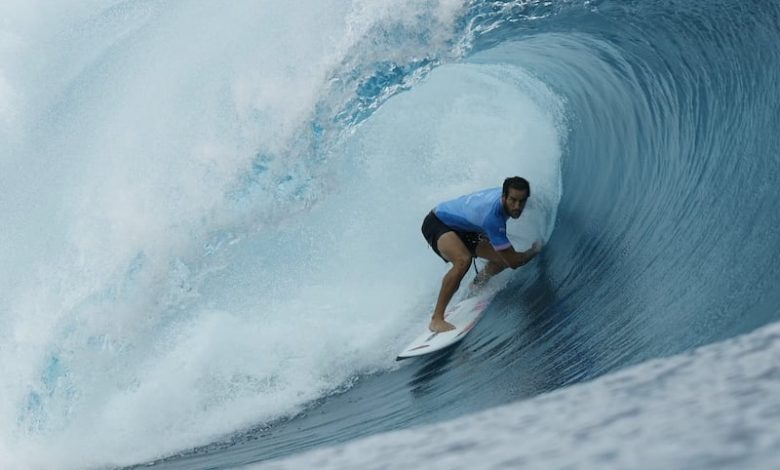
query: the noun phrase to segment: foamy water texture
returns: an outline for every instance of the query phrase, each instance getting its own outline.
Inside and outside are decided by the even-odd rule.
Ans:
[[[558,109],[539,107],[556,99],[542,84],[510,66],[477,69],[465,64],[438,68],[420,87],[388,104],[369,122],[346,133],[332,123],[354,97],[355,69],[374,74],[379,60],[403,62],[421,56],[446,58],[457,54],[453,33],[461,2],[312,2],[305,11],[289,3],[148,2],[71,2],[59,5],[4,3],[0,85],[4,147],[1,158],[3,195],[0,262],[4,267],[0,296],[0,462],[6,467],[68,468],[130,464],[200,445],[274,418],[292,415],[309,402],[348,386],[360,374],[389,369],[412,324],[427,315],[444,266],[429,253],[418,231],[423,215],[439,200],[466,190],[498,185],[507,175],[522,174],[536,182],[535,197],[523,226],[513,228],[524,243],[549,236],[560,191]],[[389,32],[410,29],[426,38],[388,37]]]

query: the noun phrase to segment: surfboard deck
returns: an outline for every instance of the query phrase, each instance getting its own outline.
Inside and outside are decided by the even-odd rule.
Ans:
[[[441,333],[431,332],[426,323],[424,332],[420,335],[398,354],[396,360],[416,357],[436,352],[456,344],[464,338],[468,332],[472,330],[493,298],[495,293],[483,293],[483,294],[468,298],[449,306],[445,313],[445,320],[453,325],[456,329]]]

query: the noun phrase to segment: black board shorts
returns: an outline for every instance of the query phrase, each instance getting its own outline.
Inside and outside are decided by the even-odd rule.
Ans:
[[[458,231],[450,227],[443,222],[431,210],[425,218],[422,225],[421,230],[424,237],[434,252],[446,262],[448,262],[439,251],[437,247],[438,239],[445,233],[452,231],[456,233],[473,257],[476,257],[476,248],[481,238],[481,234],[476,232],[466,232]]]

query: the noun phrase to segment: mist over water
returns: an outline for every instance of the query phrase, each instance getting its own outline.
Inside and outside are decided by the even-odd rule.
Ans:
[[[665,5],[613,2],[320,1],[294,5],[283,1],[244,2],[72,1],[55,4],[7,1],[0,8],[0,325],[0,467],[72,468],[131,465],[173,455],[160,466],[232,466],[401,427],[430,422],[537,395],[652,359],[744,333],[778,319],[778,158],[778,10],[762,2],[675,2]],[[506,286],[462,345],[446,357],[399,366],[394,356],[428,319],[445,268],[418,233],[423,216],[439,201],[499,184],[511,174],[529,178],[533,196],[522,218],[509,227],[514,244],[523,249],[539,238],[547,242],[543,255],[528,267],[495,279]]]
[[[3,456],[12,465],[74,466],[134,462],[205,443],[256,424],[295,413],[306,403],[349,386],[359,374],[392,368],[393,353],[413,322],[426,315],[443,265],[432,260],[418,232],[421,217],[440,199],[470,188],[496,186],[507,174],[535,175],[540,184],[536,219],[514,232],[549,236],[559,193],[557,114],[561,109],[542,109],[517,86],[546,89],[518,69],[456,65],[439,68],[418,88],[382,109],[371,122],[357,125],[389,96],[425,78],[418,56],[431,63],[453,56],[458,2],[435,5],[317,2],[304,11],[283,2],[216,4],[210,3],[118,2],[62,5],[62,17],[7,4],[6,13],[21,20],[2,33],[13,40],[4,50],[5,103],[15,100],[4,110],[3,205],[2,265],[1,338]],[[388,69],[406,64],[421,71],[392,84]],[[42,54],[37,65],[22,59],[34,50]],[[412,30],[426,36],[418,39],[395,33]],[[544,137],[530,144],[530,133]]]

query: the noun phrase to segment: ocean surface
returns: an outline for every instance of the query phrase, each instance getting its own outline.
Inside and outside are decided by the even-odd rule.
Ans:
[[[324,468],[776,468],[780,460],[780,2],[708,0],[585,1],[371,0],[252,1],[72,0],[58,2],[3,0],[0,11],[0,469],[158,468],[163,469]],[[546,247],[531,264],[493,279],[498,294],[475,329],[457,347],[427,358],[395,362],[395,355],[426,326],[446,266],[427,246],[418,229],[428,209],[445,199],[492,186],[515,174],[529,179],[533,193],[523,216],[509,226],[510,237],[520,250],[540,238]]]

